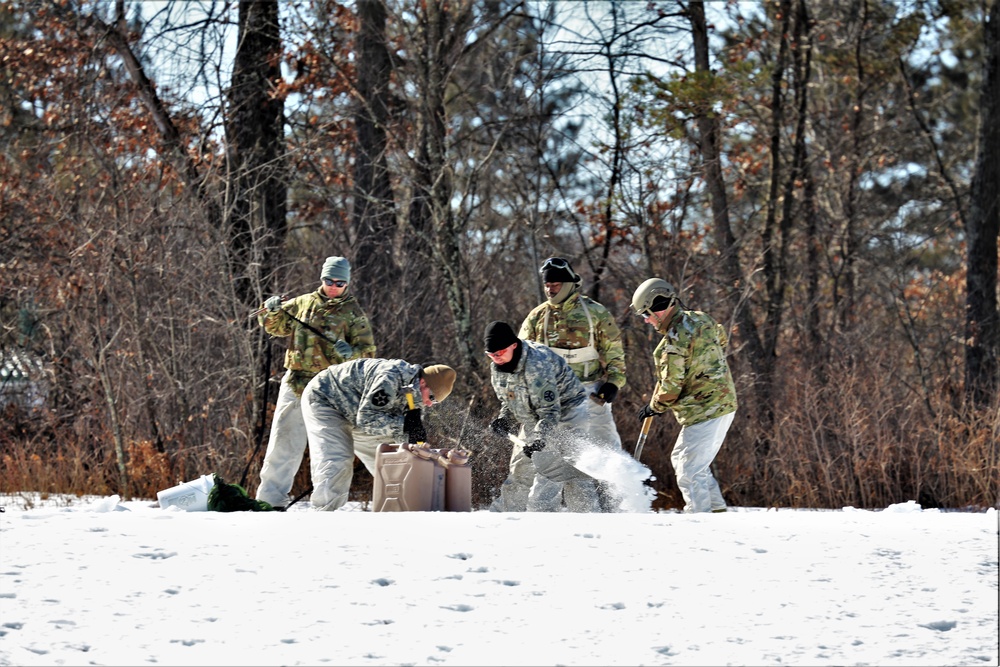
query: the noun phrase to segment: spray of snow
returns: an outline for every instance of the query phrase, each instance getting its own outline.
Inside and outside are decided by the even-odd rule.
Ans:
[[[635,459],[623,450],[591,445],[587,445],[580,449],[574,465],[577,469],[609,485],[613,494],[621,500],[617,511],[624,512],[650,512],[652,503],[656,495],[655,490],[643,483],[648,479],[652,479],[652,473],[650,469]]]

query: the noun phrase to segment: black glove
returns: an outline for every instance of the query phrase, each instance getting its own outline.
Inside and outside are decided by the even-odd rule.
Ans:
[[[507,417],[496,417],[490,424],[490,429],[498,436],[506,440],[507,436],[516,432],[519,429],[517,423]]]
[[[533,454],[542,450],[545,448],[546,444],[543,439],[537,439],[532,442],[524,447],[523,451],[528,458],[531,458]]]
[[[418,408],[409,410],[405,413],[404,418],[403,431],[408,434],[408,444],[414,444],[426,442],[427,435],[421,421],[421,410]]]
[[[607,403],[612,403],[616,397],[619,390],[618,386],[609,382],[604,382],[595,393],[596,396]]]
[[[648,417],[655,417],[660,415],[663,413],[658,413],[654,411],[648,404],[639,411],[638,415],[638,419],[640,422],[645,420]]]

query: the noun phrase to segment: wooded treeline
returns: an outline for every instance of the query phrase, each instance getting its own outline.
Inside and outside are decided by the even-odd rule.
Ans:
[[[727,324],[741,410],[714,467],[728,502],[737,506],[878,507],[913,499],[928,507],[997,506],[1000,501],[1000,326],[997,294],[1000,173],[1000,20],[997,0],[777,0],[759,3],[500,0],[417,0],[172,2],[0,1],[0,350],[27,370],[4,376],[0,489],[152,496],[159,490],[212,471],[255,491],[285,342],[267,337],[249,314],[268,296],[313,291],[325,256],[344,255],[353,265],[351,289],[372,318],[379,356],[449,365],[460,372],[454,395],[427,415],[432,444],[472,449],[476,503],[487,504],[506,474],[509,445],[491,438],[486,427],[498,408],[481,342],[486,323],[499,318],[516,327],[543,296],[538,267],[550,255],[567,257],[584,279],[584,290],[616,314],[627,346],[628,383],[615,402],[616,422],[629,452],[639,433],[636,414],[653,389],[655,332],[628,311],[632,292],[645,278],[660,276],[680,288],[685,302]],[[670,416],[656,420],[642,456],[657,477],[658,507],[681,507],[668,456],[678,427]],[[44,401],[16,400],[16,382],[45,390]],[[354,489],[363,498],[371,478],[358,466]],[[292,493],[310,486],[305,464]]]

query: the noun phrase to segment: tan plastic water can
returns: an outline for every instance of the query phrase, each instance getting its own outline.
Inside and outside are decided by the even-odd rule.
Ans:
[[[400,444],[380,444],[376,452],[373,494],[373,511],[471,511],[471,469],[468,463],[468,453],[462,450],[432,449],[424,446],[407,448]]]

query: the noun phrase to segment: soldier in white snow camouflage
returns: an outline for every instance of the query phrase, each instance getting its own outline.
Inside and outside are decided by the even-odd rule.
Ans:
[[[440,364],[424,367],[397,359],[360,359],[329,367],[315,376],[305,388],[302,398],[302,409],[308,435],[312,482],[311,506],[318,510],[337,510],[348,500],[356,455],[374,476],[376,450],[380,444],[390,442],[425,443],[426,435],[418,408],[410,409],[406,392],[411,392],[414,402],[428,408],[445,399],[451,392],[457,375],[452,368]]]
[[[486,352],[491,359],[491,384],[502,406],[492,428],[511,434],[517,432],[524,446],[515,445],[511,460],[510,472],[491,508],[496,511],[556,511],[559,507],[560,490],[569,511],[592,512],[598,501],[593,478],[574,475],[572,464],[579,447],[587,442],[588,432],[587,393],[583,385],[563,358],[544,345],[518,339],[508,324],[498,321],[487,326],[484,343]],[[537,475],[565,484],[535,484]]]
[[[617,448],[621,448],[621,440],[612,413],[612,403],[626,382],[626,364],[621,332],[613,316],[603,305],[579,292],[582,280],[565,258],[551,257],[543,263],[540,270],[547,299],[531,311],[522,323],[518,336],[524,340],[535,341],[546,345],[566,360],[588,391],[589,433],[594,444]],[[602,497],[604,507],[595,507],[594,511],[609,510],[618,503],[604,493]],[[558,501],[560,496],[554,492],[547,495]]]
[[[263,304],[264,311],[257,317],[267,333],[277,337],[287,337],[289,341],[284,360],[286,371],[282,379],[272,421],[269,440],[255,498],[277,507],[286,506],[294,479],[303,459],[307,437],[301,409],[301,395],[306,384],[321,370],[350,359],[375,357],[376,350],[369,320],[354,296],[346,294],[350,281],[350,263],[343,257],[331,256],[326,259],[321,270],[321,284],[316,291],[296,297],[283,303],[278,295],[270,298]]]
[[[652,277],[638,287],[632,299],[632,309],[664,336],[653,353],[659,380],[649,403],[639,413],[640,420],[672,411],[682,428],[672,451],[671,458],[678,485],[685,500],[684,512],[725,512],[726,504],[710,466],[717,454],[733,421],[738,406],[734,382],[725,354],[728,338],[724,328],[706,313],[685,309],[672,285],[661,279]]]

